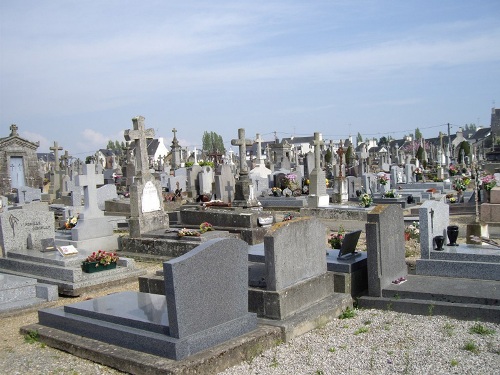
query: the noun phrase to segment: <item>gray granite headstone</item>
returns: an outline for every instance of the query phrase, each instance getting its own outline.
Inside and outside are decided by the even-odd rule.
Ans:
[[[105,184],[97,189],[96,195],[97,201],[97,205],[100,210],[103,211],[105,210],[105,201],[109,200],[113,200],[118,198],[117,190],[115,185],[109,184]]]
[[[165,287],[167,302],[169,327],[171,336],[177,338],[184,338],[220,326],[226,325],[247,327],[255,324],[255,315],[248,313],[248,292],[247,288],[248,274],[247,250],[248,246],[244,241],[237,239],[213,239],[201,245],[184,255],[164,263]],[[211,337],[206,337],[205,341],[210,341]]]
[[[382,295],[382,289],[398,279],[407,275],[407,267],[405,261],[404,222],[403,211],[400,205],[377,205],[373,210],[368,213],[366,227],[366,237],[368,257],[368,290],[370,296],[379,297]]]
[[[32,188],[27,186],[23,186],[18,189],[18,203],[22,204],[25,203],[29,203],[33,201],[41,201],[41,190],[36,188]]]
[[[196,198],[199,194],[199,187],[198,174],[202,171],[202,167],[196,164],[187,169],[187,188],[188,196],[192,198]]]
[[[213,193],[212,190],[212,184],[214,180],[214,176],[213,169],[209,166],[204,166],[198,176],[200,190],[200,194],[205,194],[210,195]]]
[[[322,274],[326,272],[326,258],[325,256],[327,229],[318,219],[305,217],[281,223],[276,225],[268,232],[264,238],[266,273],[267,289],[277,291],[286,288],[299,282]]]
[[[445,203],[441,201],[426,200],[419,208],[420,239],[421,255],[421,259],[430,259],[430,254],[433,249],[433,240],[435,236],[442,235],[446,241],[447,236],[446,231],[449,224],[449,206]]]
[[[31,248],[35,250],[42,250],[41,240],[54,237],[55,228],[53,212],[31,210],[27,211],[20,209],[7,211],[0,213],[0,244],[2,248],[2,254],[5,258],[7,252],[27,249],[28,245],[28,237],[31,237]]]
[[[186,192],[186,176],[181,175],[179,176],[175,175],[177,176],[169,176],[167,179],[169,192],[174,192],[178,188],[182,190],[182,192]]]
[[[215,176],[215,193],[218,199],[219,199],[226,203],[231,203],[234,198],[235,184],[235,179],[230,165],[226,164],[222,164],[217,170]]]

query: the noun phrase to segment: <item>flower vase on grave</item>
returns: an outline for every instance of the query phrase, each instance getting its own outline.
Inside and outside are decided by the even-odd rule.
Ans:
[[[483,202],[488,203],[490,203],[490,190],[488,189],[484,189],[483,192],[484,198]]]
[[[457,203],[462,203],[463,199],[463,193],[462,191],[458,191],[457,194]]]
[[[383,196],[388,190],[388,188],[387,184],[380,184],[380,192]]]
[[[458,236],[459,230],[458,226],[454,225],[452,225],[447,227],[447,234],[449,241],[449,242],[447,246],[458,246],[458,244],[456,243]]]
[[[106,265],[102,264],[99,262],[83,262],[82,264],[82,268],[83,272],[88,273],[93,273],[102,271],[107,270],[115,269],[117,264],[116,262],[113,262]]]
[[[434,250],[441,251],[443,250],[444,238],[444,236],[435,236],[434,238],[434,242],[435,246]]]

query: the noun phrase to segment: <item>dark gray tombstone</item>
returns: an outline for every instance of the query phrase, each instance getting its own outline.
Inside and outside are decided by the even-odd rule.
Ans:
[[[407,275],[407,267],[405,261],[404,222],[403,211],[400,205],[377,205],[367,216],[366,231],[368,259],[368,277],[369,295],[375,297],[380,297],[382,294],[382,289],[397,280]]]
[[[202,244],[183,256],[164,263],[165,284],[166,296],[136,292],[116,293],[103,297],[64,306],[60,308],[39,310],[39,324],[121,347],[177,360],[182,359],[201,351],[249,332],[257,328],[256,315],[248,312],[247,271],[247,243],[238,239],[215,239]]]

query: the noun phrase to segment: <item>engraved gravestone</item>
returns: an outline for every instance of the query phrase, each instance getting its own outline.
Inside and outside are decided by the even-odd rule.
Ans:
[[[7,252],[19,250],[24,250],[28,248],[28,238],[30,238],[31,244],[31,248],[35,250],[42,250],[42,239],[54,238],[55,227],[54,212],[26,210],[20,209],[7,211],[0,213],[0,244],[2,248],[2,254],[5,258]]]

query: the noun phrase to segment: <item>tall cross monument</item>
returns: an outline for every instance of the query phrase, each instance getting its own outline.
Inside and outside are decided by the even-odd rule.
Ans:
[[[253,193],[253,187],[248,176],[248,167],[246,161],[246,148],[253,145],[253,141],[245,138],[245,129],[241,128],[238,131],[238,139],[231,140],[231,144],[239,147],[240,168],[239,175],[239,179],[235,185],[235,192],[233,204],[234,206],[245,207],[251,207],[256,205],[257,203]]]
[[[161,183],[150,173],[147,151],[147,139],[154,139],[154,130],[145,128],[144,123],[145,117],[139,116],[132,119],[134,129],[125,131],[124,135],[126,140],[135,142],[136,177],[133,184],[130,187],[130,205],[131,215],[129,220],[130,238],[136,238],[140,237],[145,233],[160,229],[167,229],[169,224],[168,217],[164,210]]]
[[[314,147],[314,153],[315,165],[314,169],[310,172],[309,177],[310,181],[308,201],[308,206],[314,208],[321,207],[329,205],[329,197],[326,193],[326,177],[325,173],[321,167],[321,148],[324,144],[320,132],[314,132],[314,140],[311,142]]]

